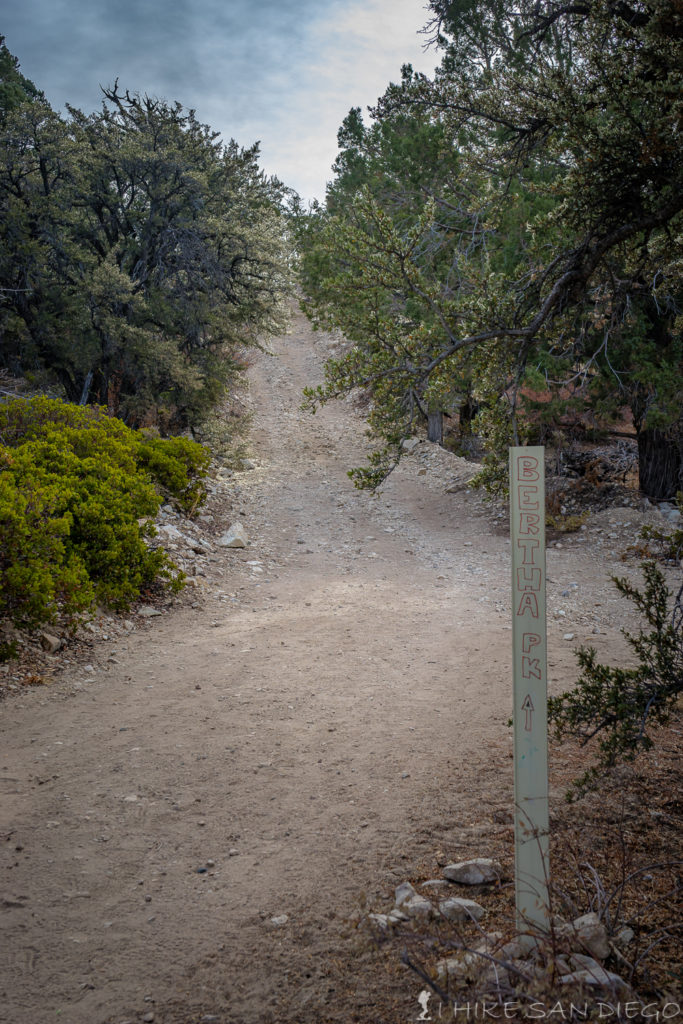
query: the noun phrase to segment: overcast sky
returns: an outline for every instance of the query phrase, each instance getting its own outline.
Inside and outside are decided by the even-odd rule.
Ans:
[[[389,82],[398,80],[403,62],[430,74],[438,60],[433,48],[424,53],[425,36],[418,33],[429,19],[424,0],[116,0],[17,0],[6,7],[0,27],[10,51],[19,59],[23,73],[42,89],[53,106],[60,110],[66,101],[90,113],[101,105],[100,85],[111,85],[117,76],[123,88],[172,100],[196,109],[199,119],[245,147],[260,139],[263,168],[297,190],[304,199],[322,198],[336,152],[336,132],[351,106],[371,106]]]

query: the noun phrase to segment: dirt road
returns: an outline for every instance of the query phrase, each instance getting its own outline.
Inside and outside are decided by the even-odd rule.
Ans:
[[[317,337],[298,319],[291,333],[276,344],[277,358],[259,357],[251,372],[252,450],[259,467],[241,475],[235,505],[252,538],[245,551],[223,550],[214,566],[223,587],[208,591],[197,607],[173,608],[129,636],[97,643],[90,667],[74,663],[50,689],[37,688],[3,704],[0,766],[2,879],[0,1021],[12,1024],[85,1023],[202,1020],[247,1023],[323,1019],[317,1007],[335,1004],[324,965],[363,892],[374,901],[443,849],[449,857],[488,852],[503,841],[491,815],[511,804],[508,571],[505,524],[464,491],[446,494],[444,484],[461,474],[464,464],[427,443],[405,461],[377,498],[355,491],[345,472],[364,457],[363,422],[350,404],[343,402],[312,417],[298,410],[302,385],[319,380],[328,339]],[[549,551],[551,673],[559,689],[574,679],[572,648],[588,637],[604,650],[618,644],[619,600],[606,580],[615,567],[609,553],[576,541]]]

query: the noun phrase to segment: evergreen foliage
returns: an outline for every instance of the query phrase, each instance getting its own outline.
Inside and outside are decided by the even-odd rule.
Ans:
[[[101,111],[89,115],[70,107],[67,119],[57,115],[39,93],[14,88],[0,124],[0,329],[3,337],[2,366],[39,384],[57,380],[69,402],[101,404],[133,425],[153,422],[170,431],[199,423],[221,396],[239,368],[241,349],[282,328],[290,274],[282,220],[283,187],[258,169],[258,146],[243,150],[233,140],[227,144],[180,105],[120,91],[118,84],[105,91]],[[1,59],[12,64],[11,55],[0,53]]]
[[[681,308],[682,293],[680,115],[683,57],[683,19],[674,0],[654,0],[646,4],[524,2],[513,10],[497,1],[433,0],[431,28],[445,55],[432,80],[405,67],[401,83],[389,85],[365,125],[358,109],[351,110],[339,133],[340,153],[325,205],[298,217],[305,306],[314,323],[343,330],[354,350],[329,366],[325,385],[308,398],[312,405],[361,386],[373,397],[371,426],[380,443],[373,468],[360,479],[373,485],[389,467],[418,410],[448,402],[450,409],[480,407],[478,427],[488,440],[491,457],[483,476],[490,487],[500,482],[501,455],[531,425],[528,392],[540,383],[554,395],[544,414],[558,425],[568,403],[578,403],[603,426],[629,406],[639,441],[641,487],[654,498],[671,497],[681,486],[683,467]]]
[[[184,508],[194,508],[202,499],[202,481],[208,466],[208,453],[198,445],[181,437],[165,440],[132,430],[99,407],[80,407],[45,398],[17,399],[0,406],[0,618],[22,628],[34,628],[61,615],[72,620],[98,603],[123,610],[156,580],[176,591],[183,582],[163,548],[151,549],[146,542],[155,535],[153,520],[163,499],[172,497]]]
[[[595,648],[581,648],[576,655],[583,673],[574,689],[558,697],[549,697],[548,713],[558,738],[568,735],[577,736],[585,744],[600,735],[598,767],[589,770],[573,783],[575,792],[580,793],[595,784],[601,773],[621,760],[633,760],[640,751],[652,748],[652,741],[647,731],[652,722],[666,722],[683,689],[683,586],[679,592],[674,605],[670,607],[671,592],[667,589],[663,573],[653,561],[642,563],[645,586],[642,592],[625,579],[613,578],[619,592],[635,603],[649,630],[640,630],[637,635],[623,631],[638,663],[632,668],[612,667],[598,663]]]

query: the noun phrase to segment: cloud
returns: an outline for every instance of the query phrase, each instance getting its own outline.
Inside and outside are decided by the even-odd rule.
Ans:
[[[422,54],[423,39],[417,33],[428,17],[419,0],[243,0],[120,0],[116,5],[97,0],[23,0],[7,10],[2,21],[9,48],[19,59],[23,70],[59,109],[67,102],[91,112],[101,104],[100,85],[111,85],[117,77],[123,88],[168,99],[196,109],[199,119],[245,146],[261,139],[264,168],[294,187],[306,198],[322,197],[336,151],[336,132],[350,107],[372,105],[390,81],[398,79],[402,63],[413,62],[417,69],[431,71],[437,60],[433,53]]]

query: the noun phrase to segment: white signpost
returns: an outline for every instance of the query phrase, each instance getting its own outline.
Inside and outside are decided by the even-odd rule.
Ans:
[[[510,449],[510,508],[512,563],[512,611],[514,698],[515,873],[517,925],[520,932],[547,932],[549,926],[547,716],[546,595],[545,540],[545,492],[544,449],[540,447],[518,447]]]

